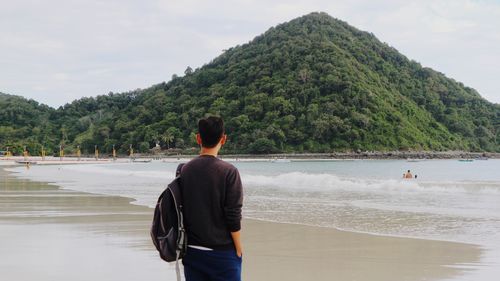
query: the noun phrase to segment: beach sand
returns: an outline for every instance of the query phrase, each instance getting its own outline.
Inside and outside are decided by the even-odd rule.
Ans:
[[[437,241],[379,236],[340,231],[334,229],[288,224],[283,224],[246,220],[244,226],[246,230],[245,237],[245,276],[250,277],[246,280],[368,280],[372,281],[433,280],[443,280],[460,274],[460,270],[448,266],[474,263],[478,261],[481,252],[477,247],[470,245]]]
[[[47,184],[17,179],[0,169],[0,270],[3,280],[52,280],[148,280],[153,277],[162,280],[175,280],[174,267],[161,261],[150,243],[149,230],[153,209],[130,204],[131,200],[126,198],[91,194],[66,190]],[[378,236],[341,231],[327,228],[267,222],[245,219],[243,223],[244,257],[243,280],[270,280],[368,280],[372,281],[383,280],[437,280],[450,279],[466,272],[464,265],[479,263],[481,249],[474,245],[426,240]]]

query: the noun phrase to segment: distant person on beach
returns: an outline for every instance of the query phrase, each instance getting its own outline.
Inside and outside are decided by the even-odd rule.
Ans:
[[[410,171],[409,169],[405,175],[405,178],[408,179],[412,179],[413,177],[413,176]]]
[[[181,181],[182,185],[184,221],[187,233],[188,246],[186,255],[183,259],[184,271],[186,281],[210,281],[214,280],[235,281],[241,281],[242,255],[242,245],[240,235],[243,197],[242,186],[238,170],[232,165],[217,158],[218,152],[225,143],[227,137],[224,131],[224,124],[222,119],[218,117],[209,117],[198,121],[199,132],[196,136],[197,142],[201,147],[200,155],[184,165],[181,170]]]

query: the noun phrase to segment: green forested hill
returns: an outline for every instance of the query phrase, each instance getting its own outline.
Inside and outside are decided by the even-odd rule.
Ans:
[[[48,146],[54,146],[59,145],[58,139],[52,136],[58,131],[56,126],[52,121],[55,110],[45,105],[39,103],[33,100],[28,100],[22,97],[0,93],[0,150],[6,150],[8,146],[12,152],[13,149],[16,153],[21,153],[24,146],[35,149],[38,152],[41,148],[41,144]]]
[[[435,71],[410,60],[369,33],[361,31],[324,13],[313,13],[274,27],[246,44],[232,48],[199,69],[188,68],[183,77],[174,76],[170,82],[159,84],[144,90],[82,99],[55,110],[39,105],[32,101],[24,101],[26,107],[39,112],[43,118],[24,127],[50,132],[50,137],[44,137],[42,133],[29,135],[29,140],[57,144],[63,139],[68,148],[79,145],[90,150],[96,144],[108,152],[114,143],[124,153],[130,144],[144,151],[158,140],[163,147],[192,148],[197,119],[208,114],[216,114],[224,117],[230,137],[225,152],[269,153],[274,152],[328,152],[334,150],[396,150],[400,149],[498,151],[500,105],[487,102],[474,90]],[[19,124],[4,113],[5,107],[1,104],[0,145],[5,146],[9,128]],[[17,138],[10,138],[10,142],[23,139],[19,133]]]

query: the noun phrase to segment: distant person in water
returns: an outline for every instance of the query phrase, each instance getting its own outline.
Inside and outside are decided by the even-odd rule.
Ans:
[[[417,175],[416,174],[414,178],[417,179]]]
[[[410,171],[409,169],[405,175],[405,178],[408,179],[412,179],[413,177],[413,176]]]

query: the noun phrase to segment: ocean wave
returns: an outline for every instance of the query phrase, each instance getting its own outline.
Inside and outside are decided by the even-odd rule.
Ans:
[[[382,180],[362,179],[345,177],[329,174],[317,174],[298,172],[292,172],[272,176],[262,175],[242,175],[242,180],[245,185],[251,187],[270,187],[282,189],[310,191],[330,191],[335,190],[358,191],[376,191],[399,192],[465,193],[500,194],[500,184],[496,182],[488,182],[476,181],[474,182],[460,181],[455,182],[451,181],[422,181],[415,179],[406,180],[404,179],[388,179]]]

